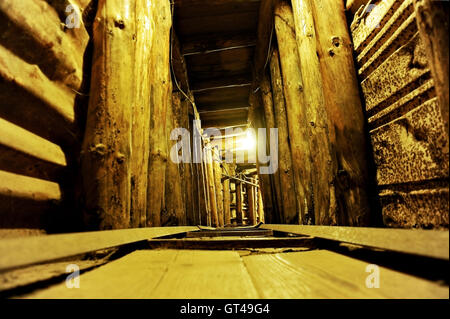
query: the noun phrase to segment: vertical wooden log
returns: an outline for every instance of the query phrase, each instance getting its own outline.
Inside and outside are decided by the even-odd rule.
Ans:
[[[224,223],[224,217],[223,196],[223,189],[221,180],[222,176],[222,170],[221,165],[219,161],[220,159],[218,155],[218,150],[214,148],[214,157],[213,161],[214,171],[214,177],[216,197],[217,210],[218,220],[218,227],[223,227]]]
[[[258,210],[259,222],[265,222],[264,210],[262,197],[260,189],[259,188],[258,195]]]
[[[299,224],[299,214],[297,200],[301,199],[296,196],[293,173],[291,152],[289,140],[287,117],[286,112],[285,99],[283,91],[283,81],[281,73],[278,50],[274,50],[271,57],[270,64],[274,109],[275,124],[278,129],[278,134],[279,170],[281,193],[280,199],[283,205],[283,218],[282,222],[288,224]]]
[[[256,214],[254,198],[254,186],[250,185],[251,184],[246,184],[247,193],[248,205],[248,223],[249,225],[253,225],[256,224]]]
[[[414,0],[414,4],[417,23],[421,39],[424,44],[428,60],[440,105],[442,118],[444,122],[446,132],[449,133],[449,41],[448,33],[449,27],[449,1]]]
[[[296,192],[296,196],[300,198],[299,205],[300,219],[303,224],[314,224],[313,192],[311,174],[311,158],[309,142],[309,132],[303,93],[303,83],[300,68],[300,64],[295,34],[293,13],[290,5],[285,2],[279,2],[275,9],[275,26],[278,43],[284,88],[289,132],[289,138],[291,146],[292,160],[294,171],[294,181]]]
[[[330,129],[330,138],[337,161],[334,184],[336,188],[336,195],[340,213],[339,224],[357,226],[369,225],[369,211],[368,196],[366,192],[368,176],[366,147],[366,138],[364,126],[364,119],[354,64],[352,45],[346,20],[343,1],[316,0],[308,2],[312,9],[317,39],[317,50],[319,58],[323,82],[323,89]]]
[[[165,138],[166,134],[165,126],[166,122],[166,115],[169,99],[171,95],[170,86],[170,73],[169,69],[170,65],[170,39],[171,17],[170,5],[169,1],[164,0],[153,2],[153,10],[155,25],[153,32],[153,44],[151,52],[150,66],[153,71],[150,81],[151,89],[150,101],[151,113],[150,136],[150,154],[149,158],[147,208],[147,226],[161,226],[161,212],[164,205],[165,175],[167,160],[167,142]]]
[[[171,154],[167,163],[166,168],[165,191],[165,209],[162,215],[161,222],[161,226],[177,226],[186,224],[186,218],[184,206],[184,201],[182,191],[182,179],[181,179],[178,161],[179,161],[178,154]],[[177,116],[175,116],[181,107],[181,97],[180,93],[174,93],[172,96],[172,102],[167,109],[166,118],[166,136],[168,147],[168,154],[171,148],[177,141],[170,141],[170,134],[173,129],[178,126]]]
[[[259,180],[259,185],[262,192],[263,199],[264,205],[264,211],[266,218],[269,223],[272,221],[272,218],[276,213],[273,203],[272,193],[272,188],[270,178],[268,174],[260,174],[260,164],[257,158],[256,164]],[[261,104],[260,97],[253,89],[249,99],[249,119],[252,126],[256,131],[258,135],[257,129],[260,128],[266,127],[263,114],[263,110]]]
[[[132,78],[135,82],[134,96],[135,94],[132,115],[132,142],[131,165],[131,195],[130,218],[130,226],[134,228],[146,226],[148,168],[149,152],[150,110],[150,80],[151,70],[148,62],[151,55],[153,35],[152,30],[147,24],[153,25],[152,6],[150,1],[144,0],[136,0],[136,43],[134,73],[139,75]]]
[[[319,60],[317,55],[316,44],[316,37],[314,29],[314,22],[310,5],[310,0],[292,0],[293,14],[294,18],[300,65],[303,83],[303,92],[309,131],[311,152],[312,156],[312,179],[314,198],[315,224],[320,225],[331,225],[342,224],[338,217],[335,193],[334,176],[337,167],[336,158],[333,153],[329,135],[328,118],[323,91],[323,85]],[[340,212],[341,218],[346,212]]]
[[[212,152],[211,145],[208,143],[206,153],[206,165],[208,176],[207,183],[208,181],[209,195],[209,201],[211,216],[211,225],[218,228],[218,217],[217,204],[215,184],[214,165],[212,156]]]
[[[203,163],[198,163],[200,164],[195,164],[197,167],[199,173],[198,178],[199,189],[198,196],[200,215],[200,224],[205,226],[208,225],[208,210],[209,212],[208,201],[209,196],[208,194],[206,182],[206,176],[205,167]]]
[[[270,139],[270,129],[276,127],[274,114],[273,107],[272,90],[271,85],[268,78],[266,74],[264,74],[261,80],[260,85],[264,110],[265,120],[267,132],[267,141],[271,140]],[[274,218],[273,223],[279,223],[283,222],[283,210],[280,180],[279,170],[270,176],[271,180],[272,178],[273,192],[272,197],[277,208],[277,214]]]
[[[236,184],[236,222],[238,225],[242,225],[243,223],[243,211],[242,192],[242,186],[241,182],[237,181],[236,180],[235,186]]]
[[[107,0],[100,0],[93,30],[94,49],[91,86],[86,128],[82,149],[81,167],[82,171],[85,202],[84,218],[88,228],[97,229],[106,229],[125,228],[129,226],[130,194],[131,127],[134,83],[133,83],[134,73],[135,43],[133,39],[135,35],[134,8],[131,1]]]
[[[223,200],[224,220],[224,225],[228,225],[231,224],[231,212],[230,208],[231,202],[230,183],[230,179],[226,178],[223,182]]]
[[[196,215],[195,211],[196,211],[194,198],[195,184],[193,178],[193,173],[192,154],[188,163],[183,163],[184,176],[183,177],[184,181],[185,203],[185,209],[186,219],[187,225],[198,225],[199,221]],[[188,131],[192,131],[189,126],[193,124],[189,119],[189,109],[191,108],[191,104],[188,100],[184,100],[182,104],[182,117],[183,121],[180,127],[187,129]],[[192,144],[190,140],[189,144],[192,151]]]

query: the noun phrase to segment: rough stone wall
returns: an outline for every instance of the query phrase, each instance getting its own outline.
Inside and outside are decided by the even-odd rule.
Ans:
[[[351,25],[351,30],[361,86],[376,169],[376,177],[384,224],[390,227],[448,228],[449,204],[449,153],[448,134],[445,130],[423,44],[418,33],[416,19],[412,0],[382,0],[378,1],[366,1],[367,5],[357,12]]]
[[[0,228],[11,229],[17,228],[46,229],[58,219],[66,223],[64,212],[56,210],[72,190],[75,156],[80,140],[80,106],[88,99],[86,94],[85,59],[90,37],[84,19],[96,2],[88,0],[1,0],[0,8]],[[75,19],[66,20],[71,13]]]

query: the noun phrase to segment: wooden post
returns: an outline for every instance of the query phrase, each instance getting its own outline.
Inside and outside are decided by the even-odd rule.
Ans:
[[[153,36],[152,30],[147,27],[148,20],[153,25],[153,18],[151,10],[151,3],[146,0],[136,0],[136,46],[135,55],[134,74],[140,74],[132,78],[135,80],[134,99],[132,114],[132,126],[131,130],[132,136],[131,171],[131,195],[130,218],[130,226],[134,228],[146,226],[148,167],[149,154],[150,110],[150,77],[152,73],[148,62],[151,55]]]
[[[242,225],[243,221],[243,207],[242,198],[242,186],[241,182],[237,181],[235,182],[236,188],[236,222],[238,225]]]
[[[147,226],[153,226],[157,227],[161,225],[161,212],[164,205],[165,175],[167,160],[167,146],[165,124],[166,126],[166,114],[168,106],[169,96],[171,96],[169,63],[170,55],[170,40],[171,14],[169,1],[155,1],[153,9],[155,27],[153,28],[154,44],[151,51],[151,57],[149,62],[153,72],[150,79],[151,91],[150,99],[151,111],[150,140],[150,153],[148,174],[147,217]]]
[[[310,4],[310,0],[292,0],[293,12],[300,65],[303,83],[303,93],[310,139],[310,148],[312,163],[312,180],[314,199],[315,224],[319,225],[331,225],[342,224],[338,217],[335,194],[334,175],[337,167],[336,158],[332,150],[332,146],[330,143],[327,112],[323,91],[323,85],[319,60],[317,55],[316,44],[316,37],[314,29],[314,23]],[[345,216],[345,212],[341,212],[341,217]]]
[[[231,214],[230,207],[231,201],[230,184],[230,180],[229,178],[225,178],[223,182],[223,200],[224,220],[224,225],[228,225],[231,224]]]
[[[277,36],[285,95],[289,134],[294,172],[294,179],[296,194],[299,198],[300,208],[299,206],[300,219],[303,224],[310,224],[314,222],[313,192],[311,174],[311,157],[309,143],[309,132],[303,92],[303,83],[300,68],[300,64],[297,45],[295,36],[294,21],[292,10],[289,4],[285,2],[279,2],[275,9],[275,27]]]
[[[218,150],[214,148],[213,153],[214,157],[213,160],[214,172],[214,176],[216,196],[216,202],[217,208],[218,222],[217,226],[219,227],[223,227],[224,223],[224,218],[223,195],[223,189],[221,180],[222,176],[222,169],[219,160]]]
[[[448,135],[449,129],[449,40],[448,36],[449,22],[449,1],[414,0],[415,14],[420,36],[425,48],[429,67],[430,67],[437,95],[439,100],[442,118],[445,126],[445,130]]]
[[[289,140],[288,127],[286,111],[285,99],[283,91],[283,81],[281,73],[278,50],[274,50],[270,60],[270,67],[272,86],[274,109],[275,124],[278,129],[278,149],[279,169],[281,194],[280,201],[282,202],[283,208],[282,222],[288,224],[299,224],[299,214],[297,202],[300,198],[296,197],[296,193],[294,183],[291,152]]]
[[[260,83],[262,99],[264,110],[265,120],[267,132],[267,142],[270,138],[270,128],[276,128],[275,119],[273,105],[272,90],[271,85],[267,76],[265,72]],[[279,170],[270,176],[271,180],[272,178],[273,190],[276,192],[271,196],[274,198],[275,204],[277,208],[277,216],[274,217],[273,223],[279,223],[283,222],[283,207],[281,198],[282,198],[280,181],[280,177]]]
[[[206,153],[206,165],[208,176],[207,182],[208,182],[210,204],[211,220],[211,225],[218,228],[218,217],[217,202],[215,185],[214,164],[212,156],[212,151],[210,142],[208,143]]]
[[[85,201],[85,207],[84,216],[87,228],[100,229],[106,229],[125,228],[129,226],[130,218],[130,196],[131,136],[132,110],[135,86],[133,82],[134,74],[135,43],[133,39],[135,35],[134,6],[130,6],[130,1],[108,0],[100,0],[93,30],[94,50],[90,96],[85,135],[82,148],[81,168],[83,177],[83,185]]]
[[[199,189],[198,196],[200,215],[200,224],[205,226],[209,224],[208,221],[209,210],[208,201],[209,196],[206,181],[206,176],[205,167],[203,163],[198,163],[200,164],[195,164],[199,173],[198,175],[198,179]]]
[[[334,154],[337,159],[337,167],[334,167],[336,198],[340,215],[338,223],[342,225],[364,226],[369,224],[369,211],[368,196],[366,192],[368,176],[366,146],[366,140],[363,111],[361,103],[353,57],[352,44],[348,30],[343,1],[316,0],[308,2],[312,9],[317,39],[317,50],[319,58],[323,82],[323,90],[330,128],[330,139]],[[321,220],[317,223],[325,223],[327,220]]]
[[[262,197],[260,189],[259,188],[258,195],[258,210],[259,222],[265,222],[265,219],[264,210]]]
[[[170,154],[166,168],[165,191],[165,200],[164,204],[165,209],[161,218],[161,226],[177,226],[186,225],[186,219],[182,188],[182,180],[180,174],[180,165],[172,160],[179,161],[178,154]],[[166,124],[166,137],[168,145],[168,154],[172,146],[176,141],[170,140],[170,133],[174,128],[179,126],[178,124],[177,117],[175,116],[181,107],[181,93],[173,93],[172,98],[172,102],[167,109]]]
[[[247,193],[248,205],[248,223],[249,225],[253,225],[256,224],[256,214],[254,198],[254,186],[250,185],[251,184],[246,184]]]

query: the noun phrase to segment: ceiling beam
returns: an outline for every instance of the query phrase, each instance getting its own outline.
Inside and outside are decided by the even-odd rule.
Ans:
[[[215,79],[194,83],[192,85],[192,90],[195,94],[195,92],[200,92],[219,89],[230,88],[236,87],[251,86],[251,79],[249,75],[240,75],[238,76],[234,76],[222,78]]]
[[[186,56],[187,55],[208,54],[209,53],[248,47],[252,47],[256,45],[256,38],[254,34],[228,34],[218,35],[216,34],[212,36],[205,36],[188,38],[183,41],[182,50],[182,54]]]
[[[237,118],[226,118],[220,119],[202,120],[202,128],[207,128],[214,127],[220,129],[222,129],[226,127],[235,126],[246,126],[247,124],[247,117],[241,117]]]

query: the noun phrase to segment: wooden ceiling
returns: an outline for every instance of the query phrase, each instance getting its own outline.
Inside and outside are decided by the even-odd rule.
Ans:
[[[179,48],[187,74],[187,80],[201,118],[203,127],[216,127],[221,128],[231,126],[246,124],[248,113],[248,102],[252,80],[252,68],[257,40],[259,13],[261,0],[175,0],[174,11],[174,30],[179,42]]]

